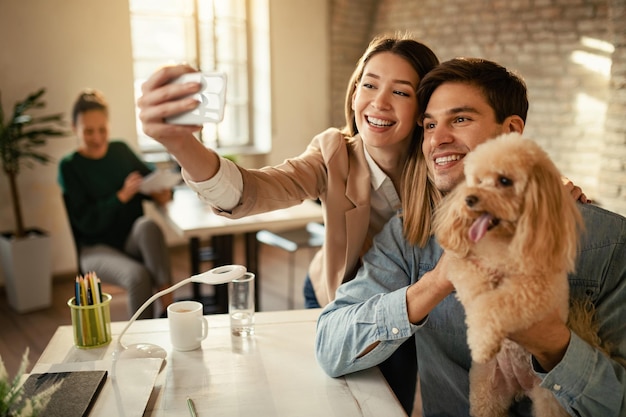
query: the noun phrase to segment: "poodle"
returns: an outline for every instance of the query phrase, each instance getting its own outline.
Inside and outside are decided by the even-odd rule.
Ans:
[[[563,320],[567,320],[570,306],[567,274],[574,270],[580,233],[584,230],[581,216],[574,200],[563,185],[560,173],[548,156],[536,143],[516,133],[509,133],[481,144],[464,158],[465,182],[460,184],[445,197],[436,211],[434,225],[435,234],[451,263],[449,278],[455,287],[457,297],[466,310],[467,338],[473,363],[470,372],[470,414],[475,417],[506,416],[513,400],[525,394],[532,399],[534,416],[568,416],[550,391],[539,387],[539,381],[532,371],[529,352],[507,338],[509,334],[529,327],[557,309]],[[591,314],[583,315],[588,321]]]

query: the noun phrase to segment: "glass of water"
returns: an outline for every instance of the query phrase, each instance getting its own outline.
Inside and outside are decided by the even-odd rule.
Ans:
[[[237,336],[250,336],[254,334],[255,294],[254,281],[256,276],[252,273],[246,272],[242,277],[229,282],[228,286],[229,302],[229,309],[231,333]]]

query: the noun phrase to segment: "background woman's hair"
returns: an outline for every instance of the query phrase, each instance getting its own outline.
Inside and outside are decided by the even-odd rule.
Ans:
[[[86,89],[81,91],[74,103],[72,110],[72,124],[75,125],[77,121],[78,115],[93,110],[98,110],[103,112],[108,115],[108,105],[104,96],[100,91],[93,89]]]

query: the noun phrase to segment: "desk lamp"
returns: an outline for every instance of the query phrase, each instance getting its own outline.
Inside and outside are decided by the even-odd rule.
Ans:
[[[131,325],[144,310],[154,301],[164,295],[171,292],[188,283],[193,282],[215,285],[226,283],[243,276],[246,272],[246,267],[239,265],[227,265],[212,269],[190,277],[168,288],[156,293],[145,302],[135,313],[130,319],[118,337],[116,346],[113,355],[113,359],[124,358],[166,358],[167,352],[160,346],[148,343],[140,343],[131,345],[127,347],[122,342],[122,337]]]

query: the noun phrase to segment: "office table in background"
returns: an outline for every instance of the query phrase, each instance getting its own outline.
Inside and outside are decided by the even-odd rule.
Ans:
[[[158,211],[179,235],[188,239],[189,245],[191,268],[190,274],[194,275],[201,272],[201,238],[206,235],[211,237],[212,253],[214,266],[233,264],[233,255],[234,235],[240,234],[244,236],[245,242],[245,267],[256,275],[256,283],[257,289],[255,293],[257,309],[261,306],[259,298],[261,282],[258,265],[258,243],[256,239],[256,232],[263,229],[272,230],[283,230],[305,226],[308,222],[323,222],[322,207],[314,201],[305,201],[299,205],[284,209],[249,216],[239,219],[230,219],[217,215],[199,199],[195,192],[185,186],[175,188],[172,201]],[[217,285],[215,289],[215,310],[211,311],[205,308],[205,312],[225,313],[227,309],[227,293],[224,285]],[[200,299],[200,284],[194,284],[194,298]]]
[[[167,319],[139,320],[132,325],[124,337],[124,344],[146,342],[158,344],[168,352],[164,367],[157,376],[144,416],[159,417],[189,415],[185,398],[190,397],[194,402],[199,416],[283,416],[287,417],[326,416],[381,416],[390,417],[406,415],[378,369],[373,368],[338,378],[329,378],[317,364],[314,353],[315,325],[321,309],[257,313],[256,334],[249,338],[231,336],[228,315],[209,315],[209,336],[202,343],[201,349],[188,352],[173,351],[170,343]],[[113,322],[112,327],[113,341],[109,346],[88,350],[81,350],[73,347],[71,326],[60,326],[33,369],[47,369],[50,364],[105,360],[111,358],[119,333],[126,322]],[[121,386],[116,401],[132,400],[124,397],[128,391]],[[116,363],[123,368],[123,361],[133,361],[127,358]]]

